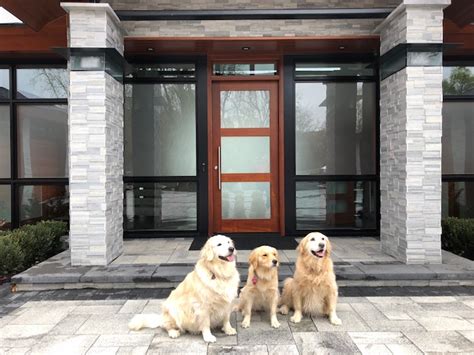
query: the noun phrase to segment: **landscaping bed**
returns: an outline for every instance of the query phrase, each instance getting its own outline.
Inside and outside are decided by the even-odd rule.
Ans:
[[[442,220],[442,248],[453,253],[468,259],[474,260],[474,219],[464,219],[451,217]]]

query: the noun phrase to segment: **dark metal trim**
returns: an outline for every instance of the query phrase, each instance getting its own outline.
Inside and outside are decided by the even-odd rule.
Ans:
[[[298,8],[296,9],[243,9],[221,10],[119,10],[115,11],[120,20],[125,21],[167,21],[190,20],[194,21],[215,20],[265,20],[288,19],[381,19],[385,18],[392,12],[394,8],[342,8],[335,9],[319,8],[306,9]]]
[[[370,175],[296,175],[294,178],[295,181],[376,181],[377,177],[375,173]]]
[[[454,181],[452,182],[461,181],[474,181],[474,174],[443,174],[442,177],[442,182],[447,182]]]
[[[474,95],[454,95],[444,94],[443,97],[443,102],[470,102],[474,101]]]

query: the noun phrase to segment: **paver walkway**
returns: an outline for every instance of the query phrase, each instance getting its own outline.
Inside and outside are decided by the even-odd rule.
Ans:
[[[265,313],[253,316],[251,327],[245,330],[240,327],[240,317],[234,314],[232,322],[239,332],[236,336],[226,336],[219,331],[214,331],[219,340],[215,344],[207,345],[200,336],[186,334],[175,340],[171,339],[160,329],[135,332],[127,330],[127,322],[135,313],[159,312],[161,303],[170,290],[67,290],[19,293],[0,298],[0,354],[207,354],[310,354],[349,354],[356,353],[369,354],[376,353],[380,354],[462,353],[474,353],[474,288],[464,287],[442,288],[386,288],[342,289],[337,313],[344,323],[339,327],[331,326],[324,317],[305,318],[298,326],[288,322],[289,316],[278,316],[282,326],[277,330],[271,328]]]

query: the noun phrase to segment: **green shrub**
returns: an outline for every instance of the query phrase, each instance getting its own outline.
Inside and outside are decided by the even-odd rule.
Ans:
[[[442,220],[442,245],[443,249],[447,250],[463,257],[474,260],[474,219],[462,219],[451,217]]]
[[[12,238],[8,235],[0,236],[0,276],[9,276],[15,274],[24,270],[24,254],[17,240]]]
[[[63,250],[61,237],[67,234],[67,224],[63,222],[49,221],[45,221],[32,225],[26,225],[12,231],[5,235],[0,237],[2,241],[0,244],[0,270],[3,275],[11,275],[24,270],[55,255]]]

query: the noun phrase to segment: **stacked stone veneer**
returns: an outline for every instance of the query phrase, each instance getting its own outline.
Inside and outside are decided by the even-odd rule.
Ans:
[[[104,71],[70,71],[69,117],[70,167],[70,245],[72,265],[106,265],[122,253],[123,245],[123,84]],[[75,4],[62,4],[69,13],[69,47],[113,47],[123,54],[123,37],[118,20],[108,4]]]
[[[381,81],[380,90],[380,119],[381,123],[380,132],[381,241],[382,250],[407,263],[441,263],[441,146],[442,124],[442,66],[410,67],[410,66]],[[449,4],[449,0],[404,0],[404,4],[391,14],[380,27],[381,33],[381,55],[400,43],[442,43],[442,30],[443,8]]]

